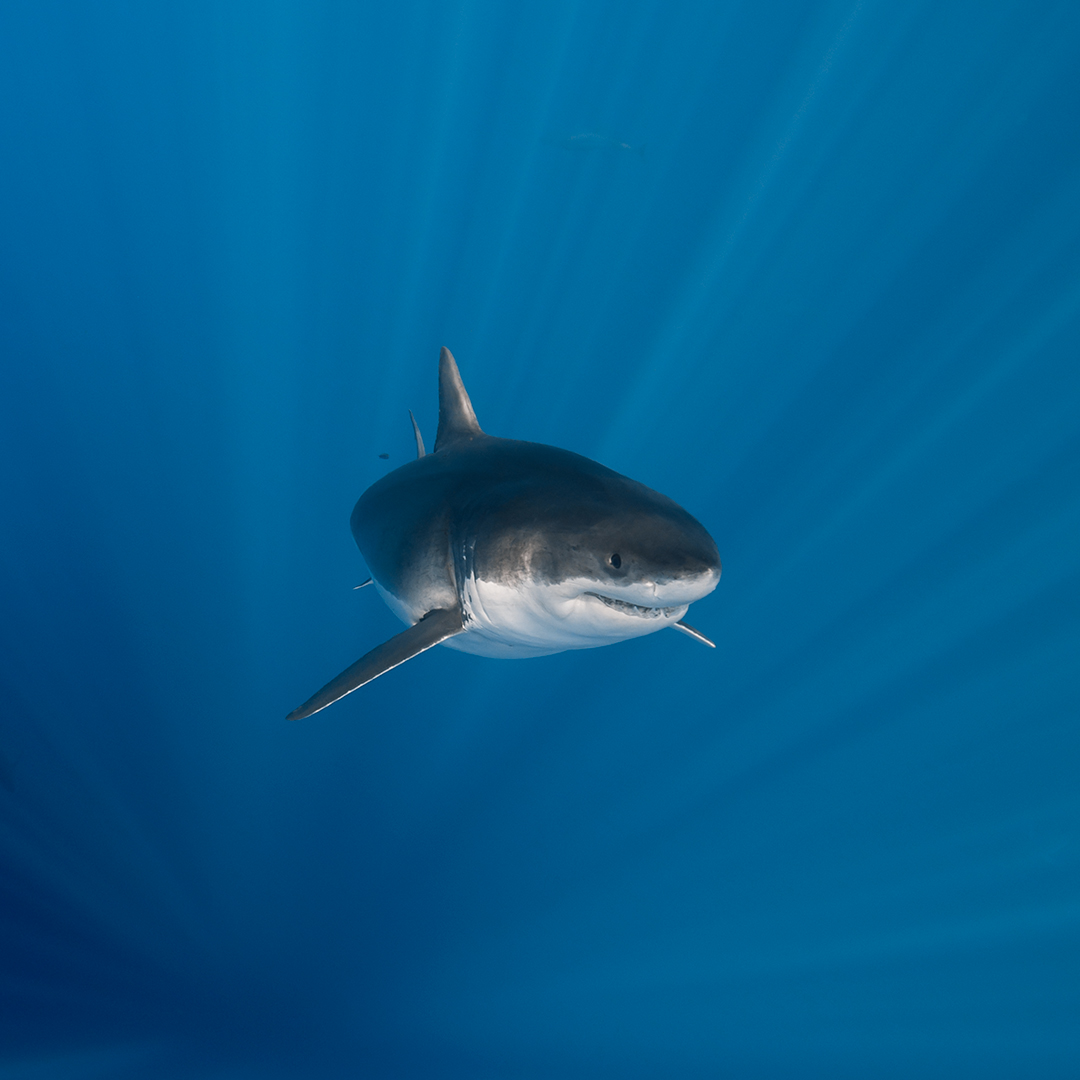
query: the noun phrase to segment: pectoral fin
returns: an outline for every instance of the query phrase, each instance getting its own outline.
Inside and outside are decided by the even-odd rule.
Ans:
[[[463,631],[464,627],[460,607],[452,610],[436,609],[428,612],[419,622],[370,651],[320,690],[306,702],[287,716],[288,720],[302,719],[319,711],[356,689],[431,647]]]
[[[671,625],[676,629],[712,648],[716,647],[714,643],[709,639],[703,633],[681,620]]]

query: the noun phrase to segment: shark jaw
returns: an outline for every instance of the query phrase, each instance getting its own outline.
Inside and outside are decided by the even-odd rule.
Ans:
[[[595,598],[605,605],[615,610],[637,618],[673,618],[677,620],[681,615],[686,613],[687,605],[667,607],[656,607],[640,605],[617,599],[598,592],[587,592],[583,595]]]
[[[666,584],[636,583],[623,587],[590,579],[576,579],[555,583],[540,583],[533,581],[495,582],[469,577],[461,588],[461,598],[467,632],[443,642],[447,647],[481,655],[505,658],[541,656],[570,649],[592,648],[654,633],[678,622],[687,612],[690,602],[710,593],[715,586],[717,575],[710,573]]]

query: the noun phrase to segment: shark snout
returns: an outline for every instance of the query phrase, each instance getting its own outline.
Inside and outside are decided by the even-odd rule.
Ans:
[[[694,574],[682,575],[670,581],[657,583],[656,594],[658,601],[664,605],[689,604],[706,596],[716,588],[720,578],[720,568],[718,567],[704,569]]]
[[[654,579],[607,584],[600,591],[620,600],[645,607],[675,607],[689,604],[706,596],[716,588],[720,577],[720,568],[705,568],[697,572],[670,577],[658,576]]]

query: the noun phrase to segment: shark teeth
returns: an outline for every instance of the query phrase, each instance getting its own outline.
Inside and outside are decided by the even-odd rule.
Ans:
[[[650,607],[637,605],[593,592],[584,593],[601,601],[606,606],[633,616],[645,618],[669,618],[679,615],[684,609],[685,605],[673,607]]]

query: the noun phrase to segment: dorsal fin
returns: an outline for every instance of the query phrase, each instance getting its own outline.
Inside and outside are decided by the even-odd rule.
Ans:
[[[434,450],[438,451],[459,441],[471,439],[483,433],[479,425],[453,356],[448,348],[443,347],[440,354],[439,375],[439,421]]]

